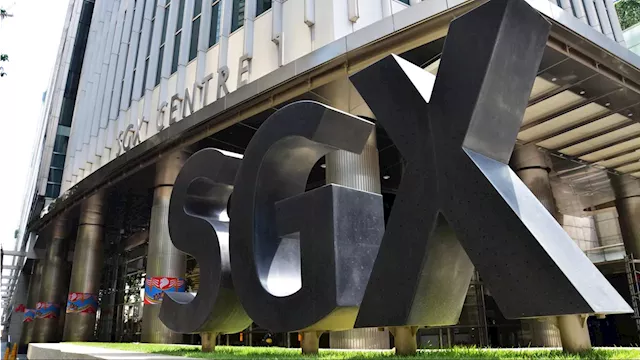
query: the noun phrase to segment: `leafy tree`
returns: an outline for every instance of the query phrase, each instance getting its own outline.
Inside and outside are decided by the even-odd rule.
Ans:
[[[8,17],[12,17],[13,15],[7,12],[7,10],[3,8],[0,8],[0,21],[3,20]],[[3,62],[8,62],[9,58],[7,54],[0,53],[0,63]],[[3,77],[7,75],[2,66],[0,66],[0,77]]]
[[[628,28],[640,22],[640,0],[621,0],[616,3],[615,6],[620,22],[620,24],[623,30]]]

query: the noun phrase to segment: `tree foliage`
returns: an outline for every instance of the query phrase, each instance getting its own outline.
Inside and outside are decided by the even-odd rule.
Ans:
[[[6,9],[2,8],[0,8],[0,20],[3,20],[8,17],[12,17],[14,15],[9,14]],[[0,53],[0,62],[8,62],[9,58],[7,54]],[[3,77],[7,75],[2,66],[0,66],[0,77]]]
[[[616,9],[620,22],[620,24],[623,30],[628,28],[640,22],[640,0],[620,0],[615,5]]]

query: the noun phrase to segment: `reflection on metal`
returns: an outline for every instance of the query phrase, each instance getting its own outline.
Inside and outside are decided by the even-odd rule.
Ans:
[[[379,194],[381,192],[379,162],[375,131],[372,131],[361,154],[357,154],[347,151],[337,150],[326,155],[326,177],[327,183],[332,183],[360,190],[367,191]]]
[[[78,227],[69,290],[70,299],[72,303],[91,307],[84,309],[70,309],[68,304],[63,337],[64,341],[89,341],[93,339],[95,326],[97,301],[91,301],[93,295],[97,298],[100,288],[100,284],[103,261],[104,213],[102,193],[97,193],[85,201],[82,207]],[[78,293],[83,294],[79,302],[76,298]]]
[[[233,290],[229,253],[228,219],[225,219],[229,197],[233,189],[234,178],[242,160],[227,156],[214,149],[204,149],[193,155],[185,164],[177,178],[172,192],[169,210],[169,231],[172,242],[177,249],[193,256],[200,266],[200,284],[197,294],[173,292],[165,294],[159,315],[162,322],[171,330],[182,333],[236,333],[246,328],[251,324],[251,320],[246,314]]]
[[[67,261],[69,230],[68,218],[64,215],[59,217],[53,224],[52,234],[47,246],[41,280],[41,284],[37,302],[48,304],[47,307],[52,309],[57,307],[57,311],[53,311],[50,315],[46,317],[38,315],[35,320],[34,337],[33,341],[42,343],[51,342],[57,342],[61,340],[64,321],[64,310],[67,298],[67,292],[69,284],[69,264]]]
[[[615,203],[619,218],[618,218],[623,239],[627,253],[631,255],[635,258],[640,258],[640,180],[634,178],[629,176],[625,176],[611,175],[611,184],[616,195]]]
[[[510,160],[510,164],[518,176],[545,208],[560,222],[562,215],[557,210],[549,179],[550,161],[547,154],[532,144],[515,149]],[[529,341],[530,346],[539,347],[539,346],[552,347],[557,347],[562,346],[561,337],[558,328],[553,322],[542,319],[530,319],[523,321],[523,337]]]
[[[242,164],[236,178],[234,193],[231,202],[231,261],[234,284],[245,310],[256,323],[273,331],[281,332],[303,330],[343,330],[352,328],[383,232],[383,216],[382,199],[380,195],[331,184],[304,193],[309,172],[321,157],[334,150],[345,150],[357,153],[362,151],[374,127],[372,123],[315,102],[303,101],[286,106],[272,115],[258,130],[247,147]],[[298,276],[294,270],[276,275],[287,277],[301,276],[304,281],[300,289],[285,297],[273,294],[266,285],[277,263],[276,255],[282,247],[294,252],[296,247],[281,239],[299,234],[298,246],[302,265]],[[295,283],[291,285],[281,282],[284,286],[295,287]]]
[[[155,277],[161,277],[184,278],[186,270],[186,262],[185,255],[173,246],[169,235],[168,220],[169,205],[173,185],[178,174],[189,154],[185,152],[178,151],[168,155],[160,160],[156,166],[156,172],[154,196],[150,222],[149,241],[146,274],[147,279]],[[177,343],[182,341],[182,334],[173,332],[164,325],[159,318],[160,305],[152,304],[145,304],[143,310],[142,333],[141,338],[142,342],[161,343]]]
[[[507,165],[515,142],[548,35],[549,24],[523,1],[494,0],[455,20],[451,24],[432,94],[429,85],[429,73],[395,56],[389,56],[352,77],[352,81],[407,161],[407,165],[356,323],[358,327],[376,326],[431,325],[453,323],[447,312],[436,306],[434,290],[449,292],[468,283],[470,276],[462,270],[438,286],[424,289],[417,286],[426,275],[424,267],[434,255],[458,260],[463,269],[470,265],[460,252],[435,254],[429,251],[437,237],[431,236],[440,219],[446,220],[455,231],[462,246],[486,283],[506,318],[520,318],[579,313],[623,313],[631,311],[629,306],[581,251],[552,216]]]
[[[358,154],[341,150],[334,151],[326,155],[325,159],[326,167],[326,182],[349,187],[359,190],[377,193],[381,192],[379,160],[376,137],[376,132],[372,131],[362,152]],[[334,331],[329,334],[330,347],[340,349],[387,349],[391,346],[388,331],[375,328],[364,328],[344,331]],[[338,87],[338,91],[333,92],[334,96],[344,95],[344,91]],[[346,80],[347,91],[352,91],[352,85]],[[346,107],[352,107],[352,99],[350,98]],[[341,106],[339,101],[335,104]]]

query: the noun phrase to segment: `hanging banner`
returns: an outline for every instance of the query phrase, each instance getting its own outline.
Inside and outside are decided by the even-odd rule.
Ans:
[[[26,310],[26,306],[23,304],[18,304],[15,308],[14,312],[19,313],[24,313]]]
[[[186,284],[184,280],[185,279],[173,277],[152,277],[145,280],[145,287],[144,304],[159,304],[162,302],[162,298],[165,292],[186,292]]]
[[[73,292],[68,294],[68,299],[66,309],[66,313],[81,313],[96,314],[98,307],[98,300],[97,295],[88,293],[83,293]]]
[[[34,309],[26,309],[24,313],[24,317],[23,322],[27,323],[28,322],[32,322],[35,320],[36,316],[36,310]]]
[[[38,302],[36,306],[36,317],[38,318],[51,319],[55,319],[59,318],[60,312],[60,305],[58,304],[47,302]]]

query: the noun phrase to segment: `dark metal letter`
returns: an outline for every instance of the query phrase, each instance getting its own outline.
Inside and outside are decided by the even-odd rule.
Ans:
[[[256,323],[273,331],[282,332],[302,330],[339,330],[352,329],[383,233],[383,216],[382,199],[380,195],[331,184],[305,193],[305,188],[309,172],[315,163],[327,153],[339,149],[360,153],[374,127],[372,123],[315,102],[302,101],[287,106],[272,115],[258,130],[247,147],[243,162],[237,176],[235,189],[231,203],[231,261],[234,284],[246,311]]]
[[[200,266],[200,284],[197,295],[180,292],[167,292],[161,306],[159,317],[168,328],[176,332],[185,333],[206,332],[229,333],[239,332],[250,325],[251,321],[244,311],[233,289],[229,259],[228,223],[219,217],[226,212],[228,200],[233,188],[233,182],[241,160],[227,156],[214,149],[204,149],[191,156],[180,171],[171,194],[168,225],[172,242],[176,248],[193,256]]]
[[[390,56],[354,75],[351,80],[400,150],[408,163],[356,323],[356,327],[415,325],[431,325],[442,320],[436,312],[443,310],[433,305],[431,289],[421,286],[428,275],[424,270],[435,257],[451,255],[442,249],[434,251],[434,231],[440,218],[446,220],[455,231],[461,244],[487,284],[504,315],[509,318],[516,318],[583,313],[622,313],[631,311],[626,303],[507,164],[511,154],[548,36],[549,24],[523,0],[494,0],[453,21],[448,34],[432,95],[427,72],[395,56]],[[455,282],[444,284],[437,290],[451,292]],[[463,256],[454,251],[450,261],[465,261]]]

